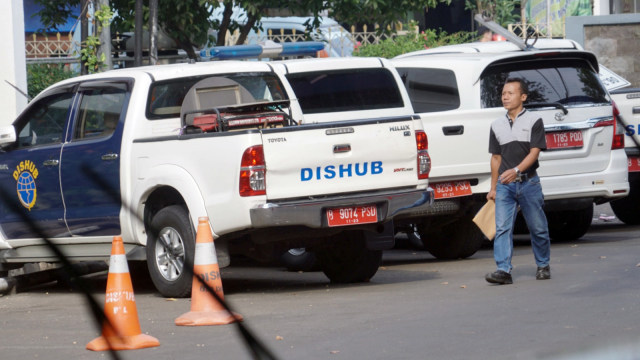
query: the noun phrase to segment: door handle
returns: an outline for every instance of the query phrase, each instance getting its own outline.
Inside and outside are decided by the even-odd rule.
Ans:
[[[115,160],[118,158],[118,154],[116,153],[110,153],[102,155],[101,159],[104,161],[108,161]]]
[[[632,109],[632,114],[640,114],[640,106],[634,106]]]
[[[457,126],[444,126],[442,129],[445,136],[456,135],[462,135],[464,132],[464,127],[463,125],[459,125]]]
[[[50,160],[46,160],[43,162],[43,166],[47,167],[58,166],[59,164],[59,160],[55,159],[48,159]]]

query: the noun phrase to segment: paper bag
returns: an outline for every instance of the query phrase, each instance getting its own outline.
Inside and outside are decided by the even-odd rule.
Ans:
[[[480,209],[473,219],[473,222],[476,224],[486,237],[487,239],[492,240],[494,239],[496,233],[495,216],[495,202],[492,200],[488,200],[486,204]]]

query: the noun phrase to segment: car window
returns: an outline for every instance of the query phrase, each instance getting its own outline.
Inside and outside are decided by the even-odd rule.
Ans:
[[[457,109],[460,105],[460,99],[455,74],[453,71],[445,69],[423,68],[397,68],[398,71],[407,90],[415,112],[421,113],[443,111]]]
[[[373,69],[345,70],[297,73],[286,75],[289,81],[304,113],[310,114],[319,113],[364,110],[387,108],[403,107],[404,105],[397,83],[391,72],[383,68],[375,68]]]
[[[147,118],[152,119],[163,119],[180,116],[180,110],[185,97],[190,88],[199,81],[212,75],[204,76],[175,79],[155,83],[151,86],[148,98],[147,111]],[[222,74],[214,76],[231,79],[241,85],[248,90],[256,101],[271,101],[286,100],[287,98],[280,81],[275,74],[269,73],[244,73],[242,74]]]
[[[89,89],[82,91],[82,99],[79,108],[79,113],[76,127],[74,133],[74,140],[92,138],[105,137],[111,135],[115,130],[121,115],[127,94],[126,86],[117,86],[105,87],[97,89]]]
[[[609,102],[607,94],[594,70],[583,60],[546,60],[538,59],[534,61],[517,62],[487,67],[481,78],[481,94],[482,106],[486,108],[502,106],[501,99],[501,93],[505,80],[509,77],[520,77],[527,82],[529,89],[527,103],[560,103],[564,105],[599,104]]]
[[[39,100],[31,106],[23,116],[22,115],[16,124],[16,132],[18,135],[17,147],[21,148],[42,145],[61,143],[64,139],[69,108],[73,97],[73,92],[64,92],[45,97]]]

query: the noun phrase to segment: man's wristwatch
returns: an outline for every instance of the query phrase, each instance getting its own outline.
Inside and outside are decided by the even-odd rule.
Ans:
[[[518,177],[522,176],[521,175],[521,174],[520,170],[516,167],[512,168],[515,170],[517,178]]]

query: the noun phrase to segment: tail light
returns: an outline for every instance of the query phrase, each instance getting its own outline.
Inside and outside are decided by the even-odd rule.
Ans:
[[[431,167],[431,162],[428,151],[428,139],[426,134],[423,130],[418,130],[415,134],[416,138],[417,150],[417,155],[418,179],[428,179],[429,174]]]
[[[611,150],[619,149],[623,149],[625,146],[624,137],[625,137],[623,125],[619,124],[619,111],[614,101],[612,101],[613,108],[614,130],[612,145]]]
[[[258,145],[247,148],[243,154],[241,162],[239,189],[239,194],[244,197],[249,196],[266,195],[266,168],[263,149],[262,145]]]

